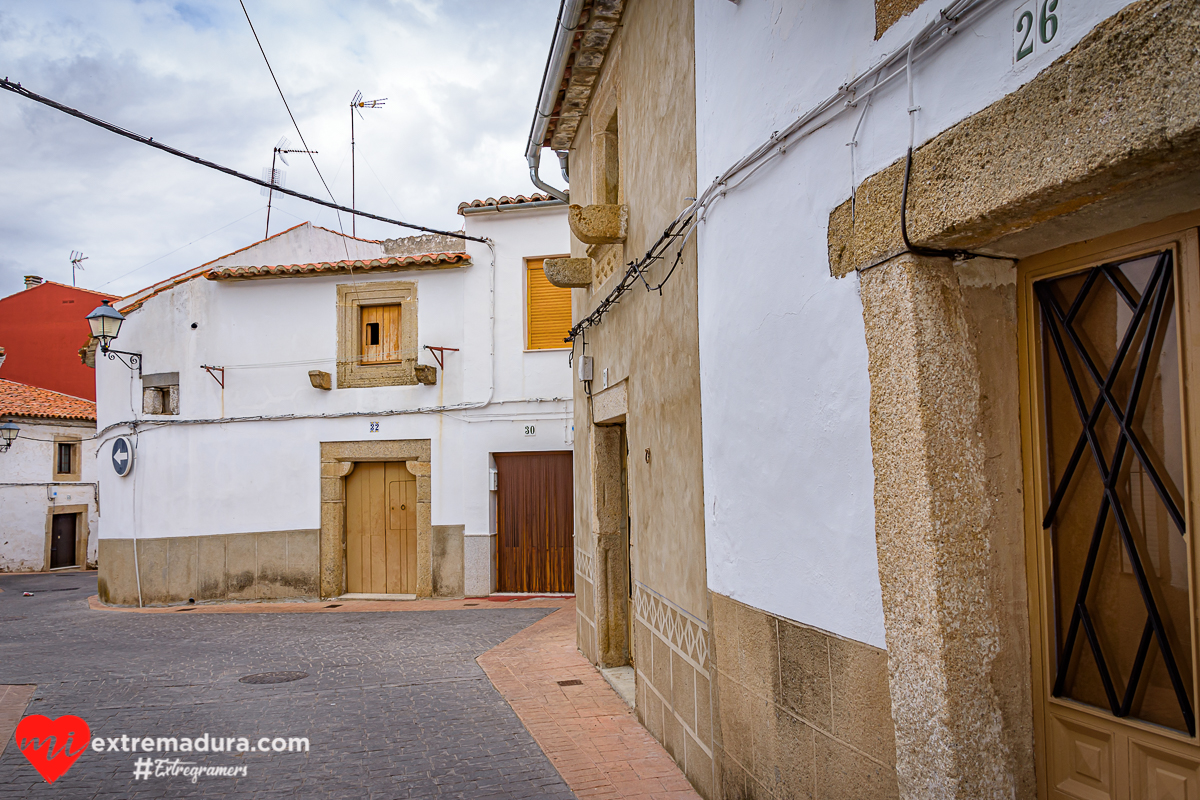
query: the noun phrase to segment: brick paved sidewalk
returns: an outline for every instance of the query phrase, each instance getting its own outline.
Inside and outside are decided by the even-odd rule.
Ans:
[[[632,711],[577,649],[575,610],[572,604],[528,627],[477,658],[477,661],[577,797],[583,800],[701,800],[668,753],[637,720]],[[561,686],[560,681],[579,680],[580,685]]]

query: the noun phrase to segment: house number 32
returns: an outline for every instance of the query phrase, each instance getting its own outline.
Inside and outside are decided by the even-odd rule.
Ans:
[[[1014,43],[1015,47],[1015,62],[1021,61],[1052,42],[1059,31],[1060,23],[1058,12],[1059,0],[1034,0],[1019,7],[1015,15]]]

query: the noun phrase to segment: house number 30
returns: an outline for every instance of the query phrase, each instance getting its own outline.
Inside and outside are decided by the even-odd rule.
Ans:
[[[1015,16],[1014,42],[1015,48],[1015,62],[1021,61],[1052,42],[1059,31],[1060,23],[1058,12],[1059,0],[1036,0],[1024,4],[1017,9]]]

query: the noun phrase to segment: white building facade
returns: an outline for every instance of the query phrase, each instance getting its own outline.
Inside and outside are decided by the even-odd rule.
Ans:
[[[0,423],[11,423],[20,427],[17,437],[0,456],[0,572],[37,572],[95,567],[99,510],[96,475],[95,405],[87,400],[12,381],[0,380]]]
[[[738,797],[1164,797],[1198,787],[1196,632],[1196,552],[1183,513],[1193,495],[1183,466],[1197,439],[1184,422],[1193,401],[1179,389],[1192,366],[1186,311],[1195,271],[1197,139],[1198,117],[1186,99],[1200,80],[1192,54],[1200,4],[1098,0],[770,2],[695,2],[697,171],[703,217],[697,233],[706,556],[724,742],[718,757],[721,792]],[[1114,399],[1093,417],[1097,454],[1083,447],[1085,424],[1113,364]],[[1112,415],[1136,413],[1143,452],[1124,450]],[[1113,362],[1128,326],[1132,353],[1149,353],[1145,387],[1134,393],[1134,356]],[[1156,286],[1163,298],[1159,345],[1143,346]],[[774,630],[763,654],[745,640],[747,629]],[[1122,470],[1105,494],[1094,458]],[[1059,360],[1070,364],[1084,411],[1077,411]],[[729,380],[730,364],[753,382]],[[1077,440],[1083,460],[1068,468]]]
[[[558,348],[530,349],[529,264],[568,249],[564,204],[536,197],[463,204],[465,239],[432,235],[376,242],[353,239],[306,223],[117,303],[127,319],[111,348],[141,355],[141,370],[99,359],[100,482],[108,505],[100,542],[101,598],[116,605],[354,595],[409,596],[487,595],[497,589],[497,454],[568,452],[572,442],[569,352]],[[134,467],[123,478],[106,462],[118,436],[133,449]]]

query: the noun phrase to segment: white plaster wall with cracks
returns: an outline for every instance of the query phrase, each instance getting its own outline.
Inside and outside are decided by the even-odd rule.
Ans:
[[[876,555],[867,355],[857,276],[835,280],[830,274],[826,227],[830,212],[850,196],[854,184],[903,157],[908,144],[908,97],[902,77],[877,92],[862,118],[863,106],[847,109],[822,128],[800,140],[710,207],[699,231],[699,309],[708,580],[710,589],[766,611],[878,647],[886,646]],[[949,2],[930,0],[875,39],[874,3],[870,0],[795,3],[745,0],[737,4],[706,0],[696,3],[698,182],[701,186],[909,40]],[[1016,61],[1015,29],[1027,0],[996,2],[914,67],[917,146],[1024,85],[1102,21],[1129,4],[1128,0],[1058,0],[1054,41]],[[752,391],[728,377],[730,363],[754,378]]]
[[[116,362],[98,359],[97,380],[102,490],[107,508],[103,538],[146,539],[269,531],[303,531],[321,528],[320,442],[430,440],[431,525],[464,526],[467,587],[491,591],[491,560],[479,558],[473,538],[490,548],[494,525],[490,505],[490,453],[571,449],[571,376],[566,351],[524,351],[525,258],[559,255],[568,249],[565,205],[466,217],[466,233],[495,242],[496,266],[487,244],[457,240],[470,262],[435,269],[238,280],[195,279],[130,296],[115,305],[131,309],[113,348],[142,353],[144,373],[179,372],[179,417],[143,416],[137,373]],[[417,362],[437,368],[436,384],[337,388],[338,285],[365,287],[398,280],[417,285]],[[349,245],[352,258],[381,258],[383,247],[301,227],[284,239],[221,260],[216,266],[276,266],[282,254],[309,262],[341,261]],[[135,420],[136,463],[131,477],[120,478],[104,465],[112,438],[128,432]],[[333,373],[330,392],[311,385],[309,370]],[[224,387],[200,365],[223,367]],[[426,346],[445,348],[442,369]],[[537,436],[524,433],[529,423],[537,426]]]

